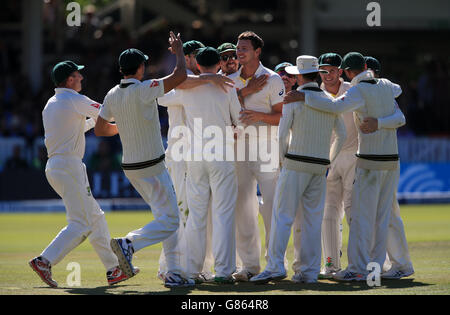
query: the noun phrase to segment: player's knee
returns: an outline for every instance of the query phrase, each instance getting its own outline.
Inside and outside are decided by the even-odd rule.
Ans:
[[[91,231],[88,226],[82,224],[78,222],[69,222],[65,229],[68,232],[75,235],[80,236],[84,238],[87,238],[91,232]]]

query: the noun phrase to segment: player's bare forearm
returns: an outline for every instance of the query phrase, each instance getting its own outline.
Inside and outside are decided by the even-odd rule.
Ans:
[[[108,122],[99,116],[98,119],[94,128],[94,132],[97,137],[111,137],[117,135],[119,132],[116,124],[113,124]]]
[[[248,110],[245,110],[241,112],[241,119],[242,123],[249,124],[253,124],[258,122],[262,122],[267,124],[276,126],[279,125],[279,124],[282,114],[281,112],[265,113]]]
[[[181,84],[176,88],[181,89],[189,89],[194,88],[200,86],[204,84],[211,83],[222,89],[227,93],[227,88],[230,88],[234,86],[234,81],[230,79],[225,76],[218,74],[206,73],[208,74],[202,74],[199,76],[192,75],[188,75],[187,79]]]
[[[303,92],[295,91],[295,90],[287,93],[285,97],[283,102],[286,104],[296,102],[303,101],[305,100],[305,96]]]
[[[199,76],[193,75],[188,75],[186,80],[184,82],[177,86],[177,89],[191,89],[202,85],[206,83],[207,81],[206,79]]]
[[[176,37],[172,31],[170,34],[169,43],[171,47],[169,49],[172,53],[176,55],[177,61],[176,66],[172,74],[164,78],[163,77],[164,88],[164,92],[167,93],[181,84],[187,79],[186,66],[183,49],[183,44],[181,40],[179,33]]]
[[[248,85],[240,90],[241,96],[244,98],[250,95],[258,92],[262,90],[265,85],[267,84],[268,77],[269,76],[265,74],[254,78],[249,81]]]

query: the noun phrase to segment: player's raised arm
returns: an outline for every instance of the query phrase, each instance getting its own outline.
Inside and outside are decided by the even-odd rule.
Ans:
[[[167,76],[168,77],[163,78],[164,89],[164,93],[166,93],[177,87],[187,79],[186,66],[183,49],[183,43],[181,39],[179,33],[176,37],[173,32],[170,32],[169,42],[170,46],[169,50],[176,55],[177,62],[174,70],[171,75]]]

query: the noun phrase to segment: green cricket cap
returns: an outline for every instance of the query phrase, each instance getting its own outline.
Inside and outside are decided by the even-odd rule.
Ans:
[[[216,49],[212,47],[205,47],[198,50],[196,57],[197,62],[200,66],[209,67],[214,66],[220,62],[220,55],[217,49]]]
[[[370,56],[365,56],[364,58],[366,62],[367,66],[368,69],[372,69],[373,70],[375,74],[380,74],[381,70],[381,65],[379,61],[375,58]]]
[[[345,70],[360,70],[364,69],[366,63],[363,55],[357,52],[350,52],[344,56],[342,63],[341,68]]]
[[[217,49],[220,55],[221,54],[227,52],[232,51],[236,52],[236,46],[234,44],[230,43],[224,43],[217,48]]]
[[[205,46],[204,44],[200,42],[195,40],[191,40],[183,44],[183,50],[185,55],[188,55],[192,53],[196,53],[200,48],[204,48]]]
[[[320,56],[318,62],[319,60],[319,67],[324,66],[328,66],[341,67],[342,62],[342,58],[339,54],[335,53],[325,53]]]
[[[131,49],[127,49],[120,54],[119,59],[119,65],[121,69],[125,69],[128,70],[133,69],[139,67],[142,63],[148,61],[149,57],[139,50],[134,48],[129,48]]]
[[[288,62],[284,62],[279,64],[275,67],[274,72],[279,72],[277,71],[283,70],[287,67],[289,66],[293,66],[294,65]]]
[[[69,77],[73,72],[78,71],[84,69],[84,66],[80,65],[78,65],[72,61],[68,60],[59,63],[54,66],[51,73],[51,78],[56,87],[57,86]]]

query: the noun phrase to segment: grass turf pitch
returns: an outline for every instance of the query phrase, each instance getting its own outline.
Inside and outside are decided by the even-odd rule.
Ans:
[[[204,284],[188,289],[166,289],[156,276],[161,248],[161,243],[144,249],[135,254],[133,263],[141,268],[141,273],[132,279],[114,286],[108,286],[103,265],[87,240],[64,258],[61,262],[52,268],[54,278],[60,287],[56,289],[48,288],[28,266],[28,261],[39,254],[66,224],[65,213],[47,214],[0,214],[0,295],[19,294],[39,295],[56,294],[68,295],[79,294],[175,294],[179,295],[188,294],[262,295],[267,294],[382,294],[390,295],[403,294],[450,294],[450,205],[403,205],[401,209],[411,256],[416,271],[413,276],[400,280],[381,280],[381,287],[371,288],[365,283],[340,283],[321,279],[318,284],[296,284],[290,281],[294,271],[289,270],[287,279],[276,284],[256,285],[249,283],[242,283],[231,285]],[[120,237],[132,230],[142,227],[152,219],[151,212],[114,212],[106,213],[106,217],[112,237]],[[70,262],[78,262],[81,267],[81,287],[68,287],[66,280],[71,271],[65,269]],[[346,250],[348,235],[348,226],[344,224],[343,266],[347,265]],[[287,256],[291,266],[293,254],[292,239],[288,248]],[[262,220],[260,220],[261,239],[264,240]],[[264,268],[265,261],[262,255],[261,261]]]

